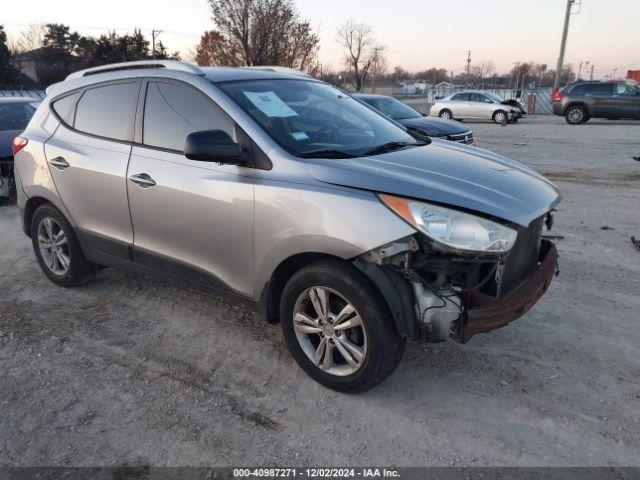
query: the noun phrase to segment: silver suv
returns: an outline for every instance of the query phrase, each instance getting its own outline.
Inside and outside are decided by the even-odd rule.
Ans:
[[[180,62],[154,61],[112,65],[77,72],[52,87],[25,131],[14,142],[16,174],[24,231],[31,238],[38,263],[51,282],[64,287],[78,285],[103,265],[168,274],[211,287],[253,307],[270,323],[280,322],[286,343],[302,369],[321,384],[342,391],[364,391],[386,378],[400,362],[407,338],[424,342],[466,341],[474,334],[499,328],[527,312],[548,287],[555,271],[557,253],[553,244],[542,238],[543,224],[551,225],[551,211],[561,199],[555,187],[541,175],[514,161],[480,149],[436,139],[417,142],[403,127],[338,89],[308,77],[272,69],[202,68]]]

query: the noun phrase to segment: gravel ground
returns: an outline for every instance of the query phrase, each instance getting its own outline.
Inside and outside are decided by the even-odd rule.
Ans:
[[[139,277],[107,268],[84,287],[65,291],[48,282],[38,269],[29,242],[18,226],[18,210],[12,203],[0,206],[0,464],[25,465],[325,465],[508,465],[513,466],[640,465],[640,315],[640,253],[632,248],[629,235],[640,236],[640,163],[631,158],[640,155],[640,122],[594,122],[571,128],[560,118],[538,117],[505,127],[482,122],[473,125],[479,145],[525,162],[554,179],[565,196],[556,218],[561,273],[548,293],[529,314],[505,329],[476,337],[468,344],[410,345],[398,370],[384,384],[365,394],[349,396],[327,390],[305,377],[285,349],[278,326],[267,326],[245,308],[165,279]]]

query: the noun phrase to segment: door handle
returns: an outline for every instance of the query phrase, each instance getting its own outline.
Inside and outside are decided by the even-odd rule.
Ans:
[[[156,185],[156,183],[149,175],[145,173],[137,174],[129,176],[128,179],[144,188],[147,188]]]
[[[70,165],[63,157],[59,156],[50,160],[49,163],[55,167],[60,170],[63,170],[69,167]]]

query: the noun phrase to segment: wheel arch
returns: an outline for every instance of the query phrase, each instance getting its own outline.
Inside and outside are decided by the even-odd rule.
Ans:
[[[418,338],[419,334],[414,309],[415,298],[409,283],[393,270],[366,262],[359,257],[354,259],[346,260],[337,256],[318,252],[307,252],[293,255],[280,263],[262,292],[260,303],[260,312],[268,323],[275,324],[280,321],[280,301],[285,285],[294,274],[306,266],[318,261],[327,260],[337,261],[354,266],[369,279],[382,298],[393,318],[394,323],[399,334],[404,337]]]
[[[567,104],[562,112],[563,117],[571,107],[580,107],[584,109],[587,115],[587,117],[591,117],[591,113],[589,107],[587,103],[582,101],[571,101],[571,102]]]
[[[31,225],[34,214],[37,208],[44,204],[48,203],[54,205],[49,199],[39,196],[29,198],[25,204],[23,218],[23,230],[28,237],[31,237]]]
[[[326,253],[318,252],[305,252],[295,254],[281,261],[275,269],[260,295],[259,310],[268,323],[275,324],[280,322],[280,302],[283,290],[289,279],[299,270],[312,263],[323,260],[334,260],[346,262],[343,258]]]

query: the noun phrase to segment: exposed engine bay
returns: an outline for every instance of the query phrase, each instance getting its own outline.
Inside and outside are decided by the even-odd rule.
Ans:
[[[367,252],[356,261],[356,265],[368,275],[383,293],[390,307],[400,333],[416,340],[429,343],[451,340],[463,343],[469,340],[474,334],[488,331],[504,326],[527,312],[547,289],[553,276],[557,271],[557,252],[554,245],[542,237],[543,225],[550,229],[554,220],[550,213],[535,220],[526,228],[520,229],[514,247],[505,254],[492,254],[470,255],[464,252],[444,251],[423,235],[417,234]],[[390,299],[394,294],[400,298],[400,302]]]

